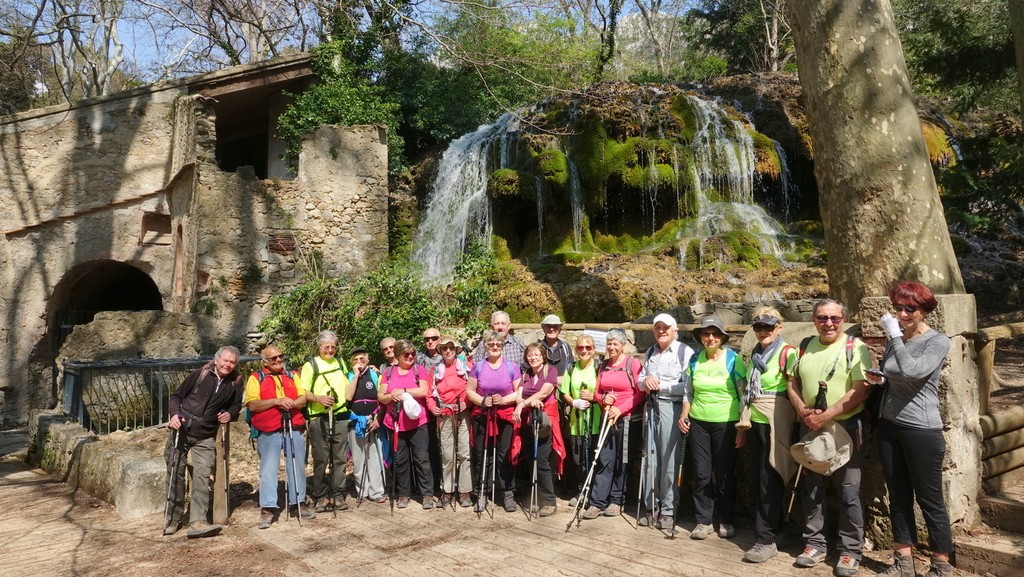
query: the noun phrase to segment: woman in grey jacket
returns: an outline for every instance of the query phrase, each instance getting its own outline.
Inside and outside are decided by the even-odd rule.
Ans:
[[[949,557],[953,550],[949,518],[943,501],[942,466],[945,450],[938,396],[939,375],[950,346],[950,339],[930,328],[924,318],[938,306],[933,292],[921,283],[903,280],[888,293],[896,315],[884,314],[879,321],[887,336],[884,356],[880,366],[884,375],[867,375],[870,383],[884,386],[878,425],[879,454],[890,497],[890,513],[894,542],[894,563],[880,575],[900,577],[916,576],[912,547],[916,534],[913,500],[915,496],[927,526],[932,554],[930,569],[924,577],[947,577],[953,575]]]

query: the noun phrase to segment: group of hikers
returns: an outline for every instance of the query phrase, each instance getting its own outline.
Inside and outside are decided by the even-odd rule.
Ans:
[[[271,344],[261,351],[263,367],[245,378],[236,369],[239,352],[233,347],[221,347],[210,364],[191,373],[170,398],[166,454],[169,480],[164,535],[180,529],[185,504],[181,454],[192,451],[193,479],[210,479],[217,426],[248,410],[260,459],[259,528],[269,528],[280,513],[277,476],[284,453],[286,514],[302,520],[348,508],[346,466],[350,463],[356,498],[406,508],[418,491],[423,509],[464,507],[492,515],[497,507],[543,518],[558,513],[554,476],[565,481],[572,515],[565,529],[584,520],[624,515],[629,472],[638,477],[636,523],[675,536],[686,454],[692,459],[693,539],[734,538],[737,450],[745,446],[753,479],[755,540],[742,559],[761,564],[778,554],[777,540],[797,498],[801,505],[804,549],[794,561],[797,567],[814,567],[827,558],[825,493],[834,492],[839,504],[836,576],[851,577],[858,573],[864,542],[864,516],[860,497],[865,431],[870,416],[889,493],[894,559],[882,575],[914,577],[915,499],[923,514],[932,555],[927,577],[951,576],[952,538],[942,493],[941,468],[945,451],[938,397],[939,376],[951,341],[928,326],[926,316],[938,306],[934,293],[923,284],[903,280],[888,293],[894,310],[878,319],[887,337],[883,356],[876,366],[866,344],[844,332],[845,306],[829,298],[814,304],[812,318],[817,333],[794,346],[783,341],[781,312],[766,306],[753,311],[751,326],[757,342],[747,360],[727,345],[731,338],[721,318],[706,315],[692,331],[698,352],[679,340],[676,319],[665,313],[653,318],[653,345],[640,356],[627,355],[627,333],[615,327],[603,335],[603,357],[590,334],[581,334],[572,346],[560,337],[563,322],[553,314],[542,319],[543,338],[525,345],[511,333],[508,314],[494,312],[489,330],[473,350],[429,327],[420,352],[410,340],[386,338],[379,345],[385,363],[372,367],[367,349],[356,347],[340,360],[337,334],[325,330],[316,337],[318,353],[294,372],[286,368],[283,351]],[[189,537],[215,536],[222,528],[208,523],[210,484],[194,482],[189,507]],[[530,478],[530,496],[517,503],[517,477]],[[306,498],[306,440],[313,460],[310,499]]]

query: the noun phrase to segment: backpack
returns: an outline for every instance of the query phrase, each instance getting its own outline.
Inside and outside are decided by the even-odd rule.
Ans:
[[[606,370],[623,370],[626,372],[627,378],[634,393],[638,391],[637,383],[630,369],[632,362],[637,362],[631,355],[627,355],[627,360],[623,368],[608,369],[609,361],[605,358],[598,367],[597,374],[599,375]]]
[[[741,390],[741,385],[745,380],[742,376],[737,373],[735,369],[736,353],[732,348],[723,348],[726,352],[726,366],[729,376],[729,380],[732,381],[737,401],[742,402],[743,394]],[[699,352],[692,355],[689,361],[688,368],[688,373],[692,383],[693,374],[699,358]]]

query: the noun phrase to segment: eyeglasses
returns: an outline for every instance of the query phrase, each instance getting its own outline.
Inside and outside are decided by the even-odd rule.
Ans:
[[[496,342],[486,343],[487,348],[502,348],[504,344]]]
[[[452,346],[448,345],[443,345],[439,347],[438,346],[438,350],[443,353],[450,352],[454,352],[455,350],[456,349]]]
[[[414,358],[416,355],[416,351],[411,351],[413,352],[407,352],[402,354],[403,359],[404,358]]]
[[[721,339],[723,335],[717,331],[712,331],[703,331],[699,334],[701,338],[708,337],[714,337],[718,339]]]
[[[586,345],[576,346],[576,350],[582,352],[588,352],[593,351],[594,347]]]
[[[337,346],[333,345],[321,345],[320,349],[327,350],[337,350]]]
[[[768,332],[773,331],[776,325],[772,325],[760,323],[752,324],[752,329],[756,332]]]
[[[893,304],[893,309],[897,312],[904,312],[909,314],[913,314],[918,310],[918,306],[901,304]]]
[[[831,321],[832,324],[836,325],[840,324],[843,320],[844,316],[835,316],[819,315],[814,317],[815,321],[820,324],[824,324],[827,322]]]
[[[280,354],[275,356],[269,357],[265,357],[263,360],[266,362],[276,362],[280,361],[284,359],[284,354]]]
[[[424,341],[430,342],[439,340],[441,338],[438,336],[428,336],[424,337]]]

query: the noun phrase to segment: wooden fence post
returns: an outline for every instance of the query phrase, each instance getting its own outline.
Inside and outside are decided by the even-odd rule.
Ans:
[[[215,456],[216,460],[212,510],[212,519],[214,524],[225,524],[230,516],[229,506],[230,488],[229,480],[228,459],[230,452],[230,429],[229,424],[221,423],[218,427],[215,445],[216,449]]]

